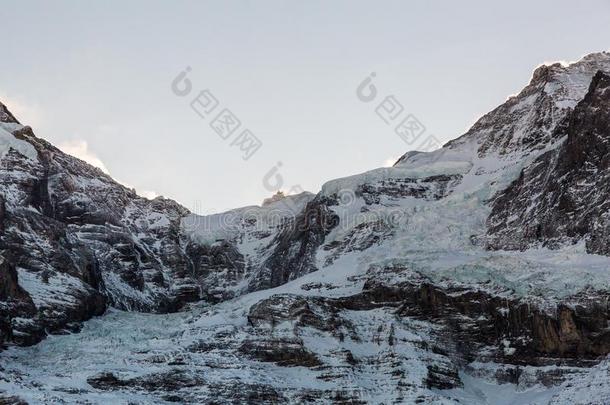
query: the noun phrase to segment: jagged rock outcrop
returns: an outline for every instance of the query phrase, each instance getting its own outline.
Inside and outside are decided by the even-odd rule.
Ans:
[[[221,240],[208,245],[204,244],[190,243],[187,245],[186,252],[193,265],[192,270],[192,275],[193,279],[199,282],[191,284],[193,293],[191,301],[196,301],[203,298],[207,301],[214,303],[220,302],[234,297],[235,293],[228,287],[239,282],[244,277],[246,264],[243,256],[236,248],[233,244],[225,240]]]
[[[33,317],[36,312],[36,308],[30,297],[18,283],[18,276],[15,266],[9,262],[6,258],[0,256],[0,348],[5,341],[10,341],[19,340],[20,336],[15,336],[15,332],[18,332],[18,325],[15,324],[14,318],[18,318],[22,313]],[[36,335],[40,335],[43,331],[39,329],[35,335],[34,339],[38,339]]]
[[[587,94],[555,132],[557,137],[565,137],[564,143],[558,148],[545,153],[522,171],[518,179],[502,192],[494,202],[492,212],[488,220],[488,247],[496,249],[525,249],[533,245],[554,247],[586,240],[587,252],[610,255],[610,230],[607,213],[610,203],[610,178],[607,173],[610,165],[610,75],[600,71],[593,78]]]
[[[317,270],[315,263],[315,255],[318,248],[324,243],[325,237],[338,223],[338,217],[329,207],[336,204],[336,200],[323,198],[314,200],[308,203],[302,212],[297,215],[295,219],[287,224],[272,243],[273,249],[268,259],[263,263],[260,271],[249,286],[252,291],[276,287],[301,276]]]
[[[46,334],[78,329],[78,323],[103,313],[109,305],[119,308],[163,312],[179,308],[186,301],[178,294],[174,294],[173,286],[188,276],[191,264],[180,243],[180,220],[189,212],[173,201],[160,198],[151,201],[140,197],[132,190],[125,188],[97,169],[80,160],[65,154],[47,142],[35,136],[30,128],[21,126],[3,105],[0,132],[3,141],[2,162],[0,169],[0,247],[21,287],[19,296],[12,294],[9,312],[12,318],[19,318],[19,322],[12,322],[10,340],[18,344],[34,344]]]
[[[383,180],[378,183],[359,185],[354,195],[361,196],[368,205],[379,204],[382,197],[390,198],[397,201],[406,197],[423,198],[433,200],[437,200],[447,196],[449,190],[461,180],[461,175],[439,175],[437,176],[432,176],[421,179],[412,179],[408,178]]]

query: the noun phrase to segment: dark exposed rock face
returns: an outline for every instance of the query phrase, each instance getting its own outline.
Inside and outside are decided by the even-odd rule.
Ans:
[[[382,197],[398,200],[406,197],[423,198],[431,200],[437,200],[447,196],[451,186],[458,183],[462,176],[458,175],[440,175],[436,176],[431,176],[420,179],[412,179],[408,178],[400,179],[386,180],[376,184],[365,184],[358,187],[355,194],[362,197],[368,205],[380,203]]]
[[[310,327],[333,334],[336,338],[349,336],[353,339],[358,339],[353,325],[341,315],[341,311],[367,311],[379,308],[395,308],[395,316],[414,318],[444,326],[441,340],[454,343],[445,346],[444,352],[464,363],[486,359],[480,355],[484,348],[488,353],[486,360],[518,365],[541,365],[552,364],[560,358],[568,364],[586,365],[610,353],[610,331],[606,328],[610,318],[609,293],[590,291],[581,295],[567,298],[554,309],[540,307],[535,303],[518,299],[501,297],[475,289],[446,289],[420,279],[389,284],[382,278],[384,273],[404,273],[408,270],[393,268],[372,269],[360,294],[337,298],[303,297],[292,295],[275,295],[256,304],[251,308],[248,318],[250,324],[256,327],[271,326],[292,320],[298,328]]]
[[[495,360],[515,364],[542,364],[555,358],[571,359],[575,361],[598,358],[610,352],[610,334],[606,327],[610,315],[607,296],[595,296],[579,302],[576,297],[572,305],[560,305],[554,314],[550,314],[530,303],[504,299],[478,291],[445,291],[431,285],[424,284],[407,288],[406,299],[399,311],[403,316],[416,316],[422,319],[432,319],[447,325],[454,336],[453,341],[459,342],[457,349],[468,362],[479,356],[479,351],[484,345],[498,348]]]
[[[203,377],[178,369],[169,372],[147,375],[143,377],[122,379],[111,373],[106,372],[92,376],[87,379],[88,384],[97,389],[110,391],[123,390],[132,390],[148,392],[168,402],[187,403],[199,403],[201,392],[207,393],[212,400],[205,403],[245,403],[272,404],[287,403],[286,398],[271,387],[263,385],[245,384],[236,381],[232,384],[221,385],[208,383]]]
[[[322,364],[315,355],[303,347],[303,343],[297,340],[276,339],[278,340],[245,341],[239,349],[240,352],[259,361],[266,362],[273,362],[280,366],[287,367],[295,366],[312,367],[318,366]]]
[[[202,378],[195,377],[180,370],[174,370],[173,372],[165,373],[158,375],[149,375],[144,378],[125,379],[121,379],[111,373],[104,373],[88,378],[87,382],[94,388],[103,389],[114,389],[122,387],[138,387],[145,390],[150,391],[172,392],[184,388],[192,387],[205,384]]]
[[[518,179],[499,195],[493,204],[493,210],[488,220],[488,246],[493,249],[524,249],[534,244],[553,248],[565,243],[574,243],[585,238],[588,252],[610,255],[610,225],[607,214],[610,202],[607,197],[610,192],[610,177],[607,172],[610,166],[610,77],[600,71],[594,78],[587,94],[574,111],[556,131],[556,137],[566,136],[565,143],[558,148],[544,154],[524,170]]]
[[[198,282],[191,284],[194,290],[193,301],[203,298],[207,301],[215,303],[233,298],[234,292],[226,287],[236,283],[245,275],[245,261],[243,255],[236,249],[234,245],[227,241],[220,241],[210,245],[205,245],[194,243],[187,244],[186,252],[192,263],[192,278]],[[203,291],[200,298],[199,290]]]
[[[19,344],[36,344],[47,332],[56,333],[78,329],[77,323],[103,313],[109,304],[118,308],[160,312],[178,309],[187,300],[173,285],[179,285],[188,274],[191,264],[180,243],[180,219],[189,212],[173,201],[163,199],[147,200],[113,181],[110,177],[82,161],[65,154],[45,141],[34,136],[30,128],[18,125],[2,105],[3,122],[13,126],[3,128],[5,136],[13,136],[21,151],[11,147],[3,158],[0,170],[0,246],[11,266],[10,273],[3,268],[2,303],[2,318],[19,318],[19,323],[11,322],[11,333],[3,333],[4,339]],[[24,150],[34,151],[25,157]],[[17,278],[22,289],[15,287]]]
[[[594,361],[610,353],[610,331],[606,328],[610,317],[610,294],[606,291],[590,291],[566,298],[554,308],[545,308],[534,302],[513,298],[506,298],[473,288],[441,287],[417,275],[411,276],[409,280],[390,282],[386,275],[393,274],[409,274],[409,269],[396,266],[382,268],[370,268],[362,292],[355,295],[333,299],[323,299],[324,303],[336,312],[340,309],[361,311],[384,307],[396,308],[396,316],[409,317],[433,322],[444,326],[446,340],[455,344],[451,351],[464,362],[484,359],[480,353],[483,348],[494,348],[487,359],[502,363],[527,365],[543,365],[556,359],[585,364],[589,361]],[[298,312],[295,308],[307,308],[302,299],[289,306],[286,314],[303,314],[303,309]],[[250,315],[257,319],[262,318],[260,309],[254,306]],[[340,330],[342,325],[331,322],[333,329]],[[277,308],[277,304],[269,303],[268,307]],[[268,316],[278,311],[268,311]]]
[[[28,405],[27,402],[18,397],[14,396],[6,396],[1,394],[3,393],[0,393],[0,405]]]
[[[504,372],[491,377],[504,382],[531,384],[543,383],[550,386],[560,383],[572,372],[569,367],[584,367],[594,364],[610,352],[610,334],[607,329],[610,313],[607,293],[593,292],[568,298],[555,309],[543,308],[534,303],[513,298],[508,299],[475,289],[445,289],[419,279],[389,284],[380,276],[388,272],[404,274],[408,269],[387,268],[370,271],[361,293],[340,298],[306,297],[289,294],[275,295],[252,306],[248,316],[249,323],[257,333],[259,340],[245,342],[240,350],[252,358],[285,366],[299,365],[323,370],[325,365],[315,360],[302,346],[301,338],[309,328],[330,334],[339,340],[348,339],[354,342],[369,339],[346,316],[350,311],[363,312],[391,309],[398,323],[402,319],[417,319],[423,322],[431,322],[438,326],[422,348],[438,357],[428,365],[427,376],[423,382],[428,388],[447,389],[463,386],[457,370],[472,361],[491,361],[505,365]],[[565,369],[539,370],[536,375],[523,375],[522,366],[545,366],[563,364]],[[272,331],[287,323],[293,326],[291,338],[278,339]],[[346,364],[358,369],[362,360],[346,352]],[[388,344],[399,344],[391,325],[384,338]],[[337,379],[329,374],[328,380]]]
[[[322,245],[326,236],[339,222],[338,216],[328,207],[336,202],[323,198],[317,198],[307,204],[303,212],[299,213],[293,222],[287,225],[272,243],[273,247],[271,255],[264,263],[260,272],[250,285],[250,290],[258,290],[276,287],[301,276],[317,270],[314,259],[318,247]]]
[[[295,295],[275,295],[267,299],[261,301],[251,307],[248,317],[249,324],[254,327],[273,327],[281,322],[290,321],[296,321],[296,328],[310,327],[329,333],[338,338],[343,338],[347,336],[352,336],[357,340],[353,326],[350,322],[339,315],[340,310],[345,308],[341,302],[320,297],[303,297]]]
[[[443,367],[435,365],[429,365],[428,368],[428,375],[426,379],[426,383],[429,388],[444,389],[450,389],[463,386],[463,384],[459,377],[457,369],[453,367]]]
[[[375,279],[378,269],[367,280],[361,293],[341,298],[304,297],[293,295],[275,295],[254,305],[251,309],[248,318],[250,325],[258,329],[272,328],[285,322],[293,322],[295,340],[281,341],[271,339],[245,342],[241,351],[262,361],[272,361],[289,367],[293,362],[310,367],[319,364],[303,351],[299,338],[302,329],[311,328],[331,334],[340,340],[348,338],[355,342],[364,338],[346,317],[344,311],[367,311],[392,307],[397,319],[408,318],[434,323],[440,327],[424,348],[445,358],[429,365],[425,383],[429,387],[441,389],[460,387],[462,383],[456,369],[473,361],[492,361],[507,365],[506,376],[498,375],[497,379],[518,384],[521,366],[545,366],[557,363],[572,366],[589,366],[610,352],[610,334],[607,329],[610,313],[607,295],[593,293],[569,298],[553,312],[529,302],[503,298],[478,290],[449,290],[424,282],[404,282],[390,285]],[[567,370],[555,375],[550,370],[531,379],[533,384],[546,381],[549,386],[562,381]],[[351,366],[358,367],[359,361],[349,353]],[[389,343],[395,339],[390,331],[387,338]],[[379,271],[397,271],[393,268]]]
[[[31,316],[35,314],[36,309],[29,295],[19,286],[17,274],[15,267],[4,258],[0,256],[0,347],[6,341],[14,339],[13,332],[13,323],[12,319],[20,314],[25,313]]]
[[[386,286],[386,296],[379,287],[372,291],[367,288],[360,294],[338,298],[313,296],[305,297],[292,294],[274,295],[253,305],[249,312],[248,319],[252,334],[259,337],[257,341],[247,340],[239,349],[258,361],[272,362],[284,367],[301,366],[310,368],[319,374],[318,379],[327,382],[349,381],[350,375],[368,368],[383,369],[387,376],[384,382],[397,393],[407,385],[409,371],[403,367],[409,362],[399,348],[396,352],[391,348],[413,344],[430,356],[430,365],[426,370],[427,374],[418,383],[422,387],[445,389],[460,387],[462,383],[458,375],[457,368],[447,356],[438,353],[433,343],[408,343],[398,330],[404,328],[399,317],[392,315],[378,319],[371,317],[368,322],[355,324],[351,319],[354,313],[361,313],[356,318],[396,311],[400,304],[403,291],[393,294],[392,287]],[[331,345],[337,345],[332,350],[331,365],[303,347],[303,339],[320,335],[332,337]],[[301,393],[314,399],[353,403],[368,403],[360,397],[358,390],[355,386],[352,393],[347,390],[321,390],[317,392]],[[337,342],[352,342],[345,345],[380,347],[381,355],[356,355],[350,351]]]

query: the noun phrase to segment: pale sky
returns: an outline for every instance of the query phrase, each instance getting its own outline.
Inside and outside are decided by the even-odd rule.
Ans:
[[[491,2],[419,1],[218,1],[109,1],[99,2],[67,1],[0,1],[0,98],[24,124],[32,126],[37,135],[109,172],[113,177],[147,195],[159,194],[176,200],[199,213],[217,212],[240,206],[258,204],[272,193],[263,186],[262,178],[279,162],[284,191],[296,185],[316,193],[325,181],[387,165],[410,148],[375,113],[375,103],[364,103],[356,97],[356,87],[373,71],[380,96],[392,95],[427,127],[427,132],[444,142],[461,135],[478,118],[527,84],[534,68],[545,61],[576,60],[586,53],[610,49],[610,1],[527,1]],[[189,102],[206,88],[220,101],[217,111],[228,107],[242,123],[235,136],[245,127],[262,141],[262,147],[246,162],[240,150],[210,129],[211,116],[203,119],[190,108]],[[189,96],[177,97],[169,84],[188,65],[193,89]]]

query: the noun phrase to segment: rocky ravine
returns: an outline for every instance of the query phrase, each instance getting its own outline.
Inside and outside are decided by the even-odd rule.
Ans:
[[[342,403],[609,403],[608,382],[610,265],[606,211],[610,97],[610,54],[599,52],[568,66],[557,64],[538,68],[524,90],[478,121],[469,132],[434,153],[408,153],[393,166],[326,183],[320,192],[272,199],[260,207],[248,207],[206,217],[196,216],[169,199],[146,200],[83,162],[59,151],[24,127],[1,105],[0,117],[1,187],[0,340],[10,349],[0,354],[0,392],[34,403],[65,401],[152,403],[167,402]],[[110,311],[106,315],[86,323],[82,332],[74,334],[86,319]],[[17,348],[39,342],[48,334],[58,335],[31,348]],[[588,384],[587,396],[578,394]],[[148,315],[139,312],[172,313]]]

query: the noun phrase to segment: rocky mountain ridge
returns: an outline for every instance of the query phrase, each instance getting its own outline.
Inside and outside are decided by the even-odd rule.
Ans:
[[[243,401],[255,403],[500,403],[609,403],[610,384],[603,384],[610,344],[610,263],[606,212],[610,97],[610,53],[597,53],[569,65],[541,65],[525,89],[482,118],[467,133],[432,153],[407,152],[394,166],[327,182],[319,193],[273,198],[260,207],[247,207],[209,216],[194,215],[170,199],[146,200],[80,160],[68,156],[36,136],[0,105],[1,194],[0,341],[11,347],[0,355],[0,390],[33,403],[65,401],[160,403],[227,403]],[[49,333],[56,335],[79,330],[82,321],[105,312],[109,313],[86,323],[81,333],[55,336],[29,349],[14,347],[36,343]],[[577,391],[588,381],[600,381],[585,398]],[[69,347],[80,351],[80,356],[60,355]],[[138,312],[172,313],[167,315],[145,315]]]
[[[4,111],[0,131],[5,144],[0,175],[2,194],[0,198],[2,238],[0,242],[5,270],[12,280],[19,280],[7,293],[8,305],[9,320],[13,326],[9,333],[17,344],[34,344],[48,332],[78,328],[78,322],[103,313],[109,305],[124,309],[168,311],[179,307],[182,293],[180,287],[188,264],[179,242],[180,219],[189,212],[171,200],[158,199],[149,201],[117,183],[98,169],[66,154],[34,135],[30,128],[21,126],[2,105]],[[27,295],[25,308],[17,297]]]
[[[608,181],[607,176],[609,159],[608,148],[608,134],[610,130],[610,76],[600,71],[595,76],[586,95],[555,131],[555,138],[566,137],[565,142],[559,147],[542,155],[523,171],[518,179],[513,183],[495,200],[489,221],[490,248],[524,249],[536,243],[551,246],[567,243],[573,243],[585,238],[588,252],[606,255],[610,254],[608,214]]]

